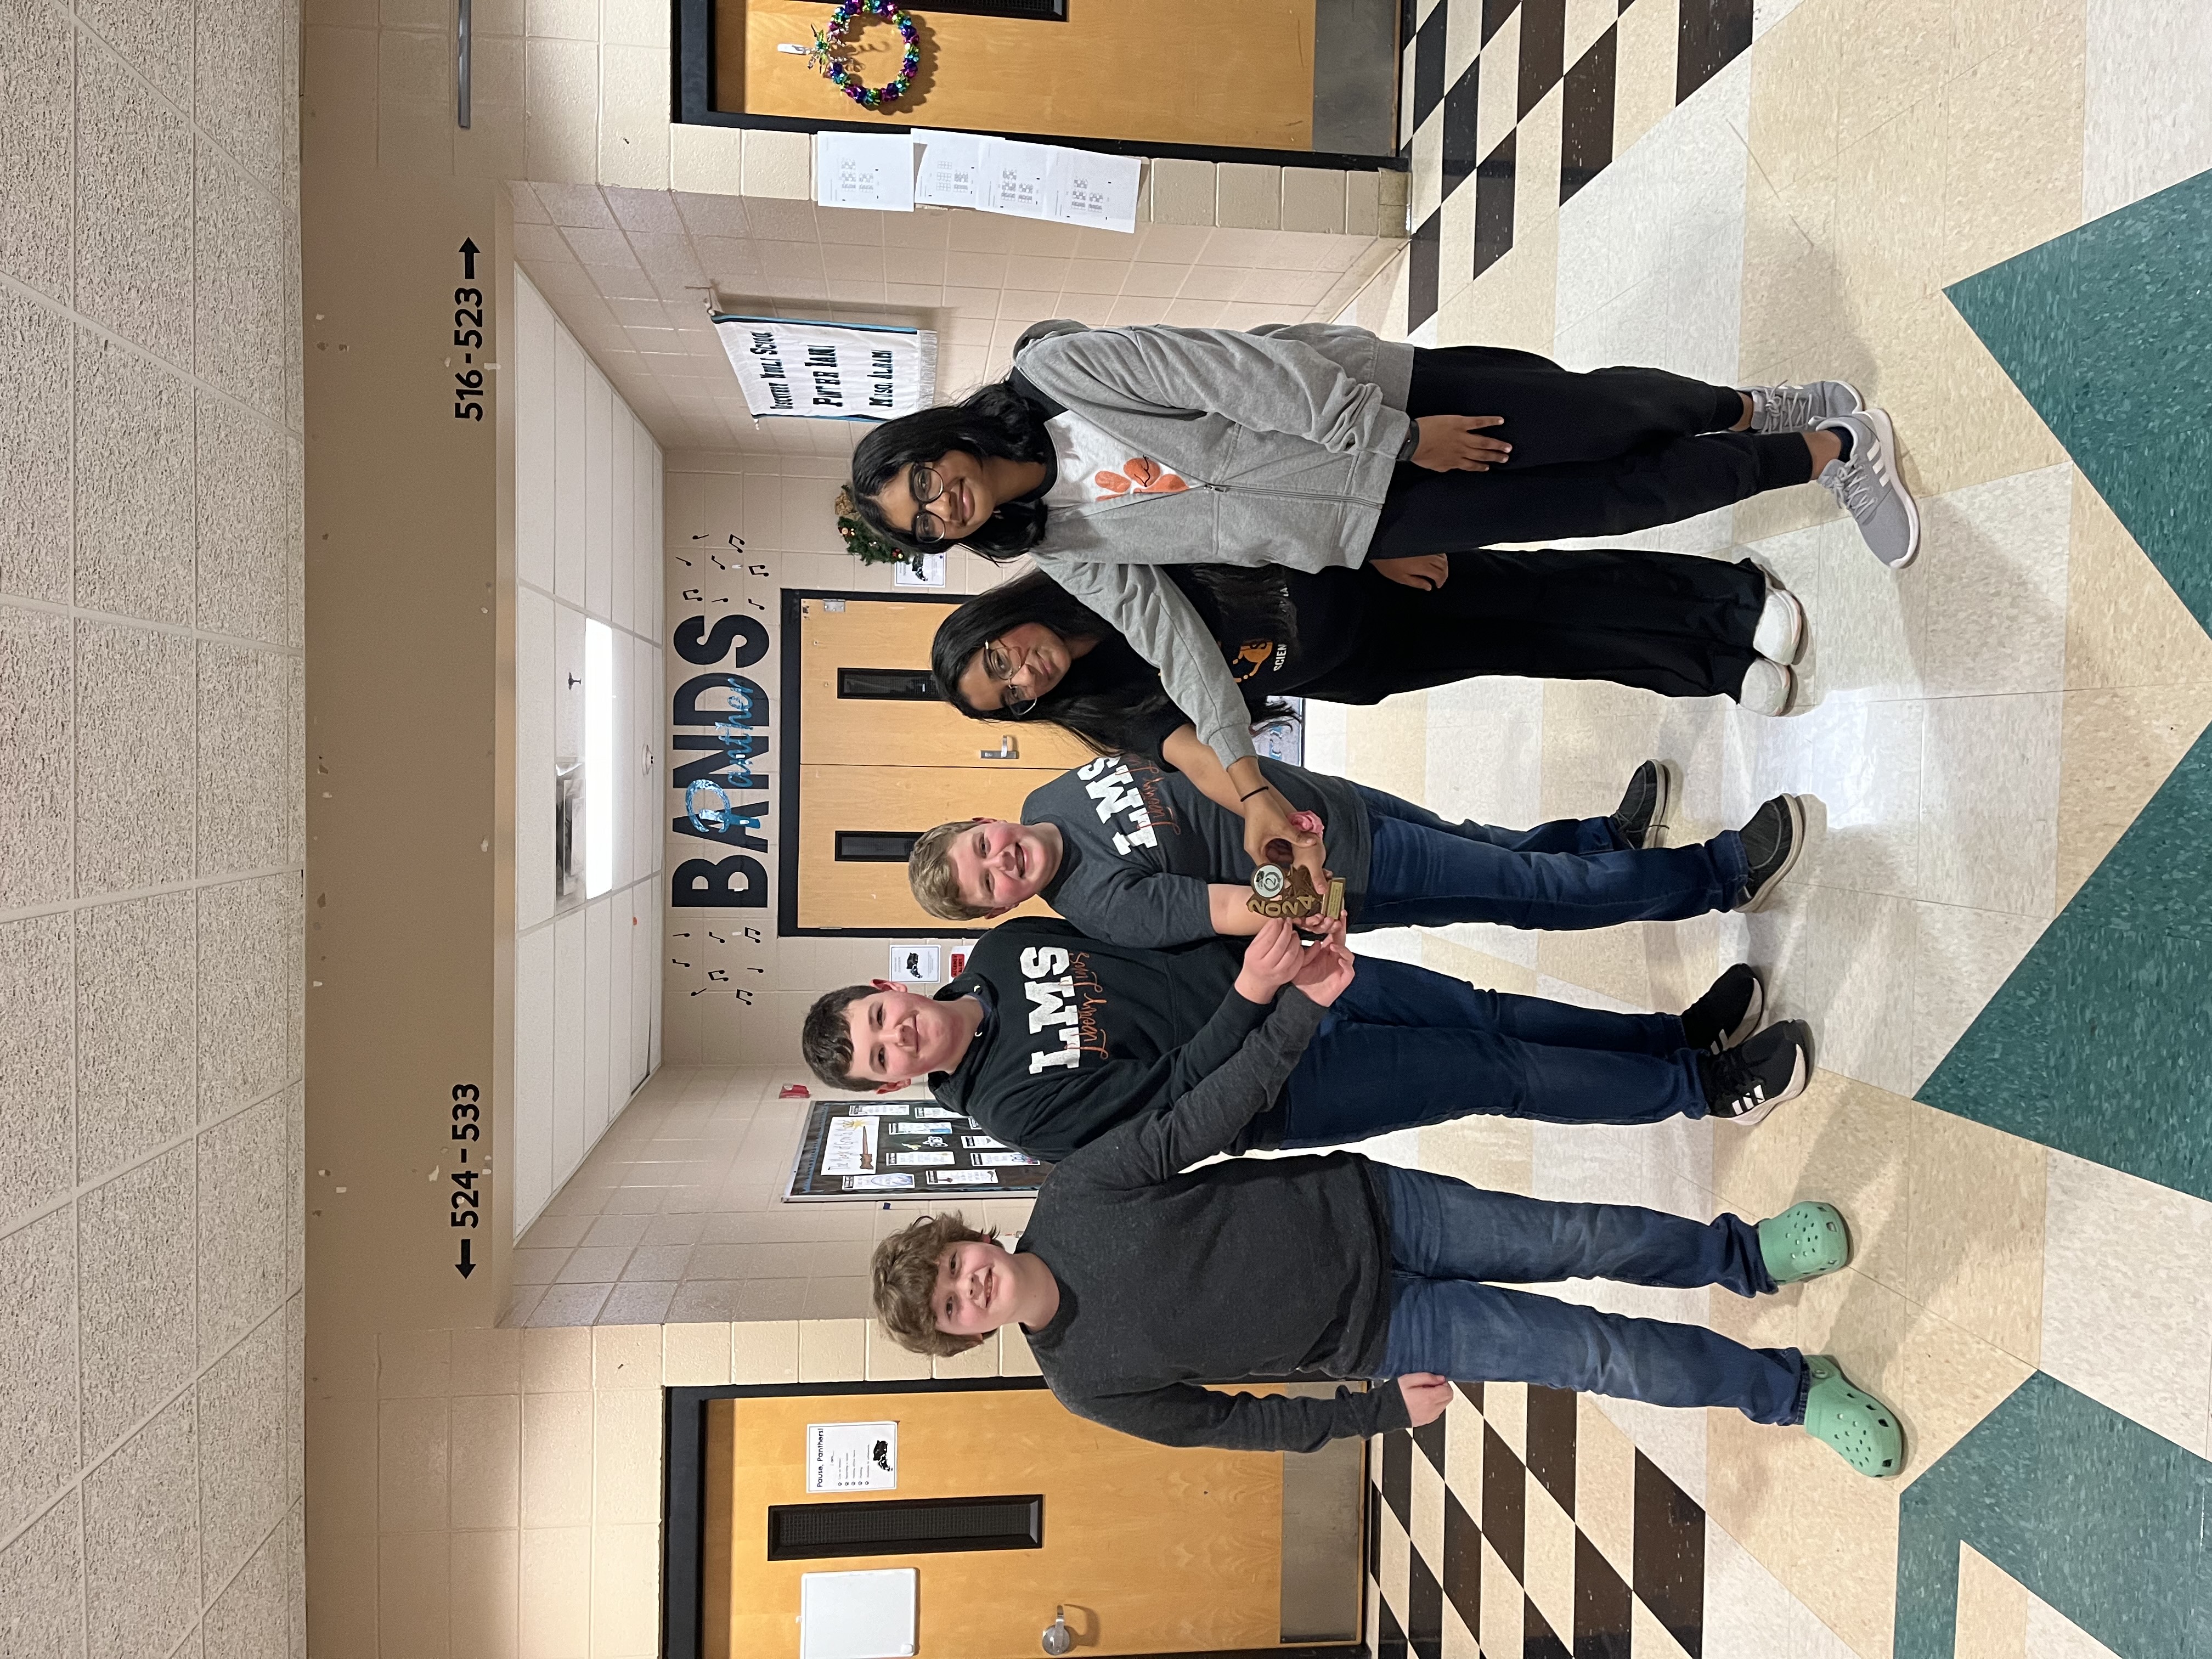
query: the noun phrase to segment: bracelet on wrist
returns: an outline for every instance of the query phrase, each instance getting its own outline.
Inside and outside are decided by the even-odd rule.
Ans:
[[[1262,785],[1251,791],[1239,796],[1240,804],[1261,793],[1267,793],[1273,786],[1263,783]]]

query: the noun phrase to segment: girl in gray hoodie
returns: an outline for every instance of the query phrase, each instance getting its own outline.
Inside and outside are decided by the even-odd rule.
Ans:
[[[996,560],[1027,556],[1158,668],[1171,696],[1247,798],[1247,848],[1288,838],[1306,862],[1319,852],[1257,770],[1241,690],[1208,626],[1162,566],[1273,564],[1308,574],[1370,565],[1380,578],[1432,592],[1450,582],[1454,553],[1496,543],[1619,533],[1674,521],[1818,476],[1850,506],[1886,562],[1903,563],[1917,538],[1887,421],[1840,380],[1739,392],[1644,368],[1572,374],[1533,354],[1481,346],[1425,351],[1336,325],[1272,325],[1248,332],[1152,325],[1098,330],[1052,322],[1025,335],[1006,381],[872,429],[854,451],[853,494],[862,516],[893,541],[915,550],[957,542]],[[1729,690],[1771,713],[1788,708],[1802,627],[1795,601],[1781,594],[1751,615],[1769,645]],[[1503,672],[1553,672],[1553,664],[1523,660]]]

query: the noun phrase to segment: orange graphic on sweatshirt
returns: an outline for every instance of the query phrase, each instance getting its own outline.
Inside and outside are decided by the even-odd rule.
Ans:
[[[1104,494],[1115,496],[1128,494],[1170,494],[1185,491],[1189,488],[1183,479],[1149,459],[1136,456],[1125,463],[1121,472],[1103,469],[1095,475],[1094,484]]]

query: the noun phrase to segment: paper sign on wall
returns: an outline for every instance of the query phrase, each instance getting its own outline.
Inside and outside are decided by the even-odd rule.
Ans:
[[[897,1424],[893,1421],[811,1424],[806,1427],[805,1490],[810,1493],[896,1489],[897,1484]]]
[[[1064,222],[1122,232],[1133,232],[1142,161],[1138,158],[1054,147],[1051,151],[1048,183],[1051,217]]]
[[[921,204],[980,208],[982,204],[979,185],[983,138],[976,134],[915,130],[910,136],[917,149],[919,161],[913,191],[914,201]]]
[[[981,166],[981,205],[985,210],[1040,220],[1051,216],[1048,178],[1053,153],[1051,147],[995,138],[983,140]]]
[[[753,415],[880,421],[908,414],[935,399],[938,336],[930,331],[717,313],[714,325]]]
[[[823,131],[815,136],[816,200],[820,205],[911,212],[914,205],[914,143],[909,135]]]
[[[825,1175],[857,1176],[873,1174],[878,1170],[878,1139],[880,1120],[874,1116],[836,1116],[830,1120],[822,1156],[822,1170]]]

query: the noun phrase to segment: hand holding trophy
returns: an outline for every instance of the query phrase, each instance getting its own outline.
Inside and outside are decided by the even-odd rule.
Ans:
[[[1288,840],[1271,840],[1265,848],[1268,861],[1256,866],[1250,879],[1252,896],[1247,900],[1248,908],[1264,918],[1303,922],[1318,914],[1326,921],[1334,921],[1342,915],[1345,885],[1342,878],[1330,877],[1326,894],[1317,890],[1307,872],[1293,862],[1293,849]],[[1302,811],[1292,817],[1294,827],[1316,835],[1322,833],[1323,822],[1314,813]]]

